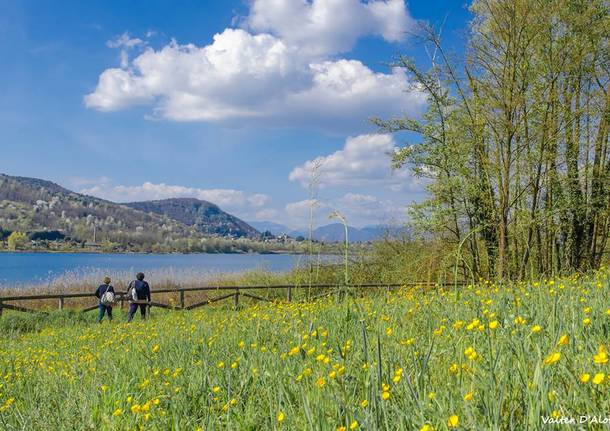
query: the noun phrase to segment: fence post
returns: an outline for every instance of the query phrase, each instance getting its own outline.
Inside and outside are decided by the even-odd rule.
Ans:
[[[179,294],[180,296],[180,306],[183,310],[185,307],[185,294],[184,290],[180,290]]]
[[[3,307],[2,300],[0,300],[0,318],[2,315],[3,311]]]
[[[63,297],[59,297],[59,310],[63,310],[64,308],[64,299]]]
[[[237,310],[239,303],[239,298],[240,292],[239,294],[239,290],[237,287],[234,297],[234,309]]]
[[[288,302],[291,302],[292,300],[292,285],[289,285],[288,288],[287,298]]]

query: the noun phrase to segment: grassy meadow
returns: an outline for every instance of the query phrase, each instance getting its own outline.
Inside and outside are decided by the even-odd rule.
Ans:
[[[244,303],[240,310],[232,311],[229,304],[188,312],[165,312],[154,310],[151,320],[124,324],[122,314],[112,323],[95,324],[93,315],[65,314],[60,318],[49,317],[47,325],[34,331],[21,331],[5,337],[0,347],[0,428],[5,430],[146,429],[204,430],[225,429],[401,430],[490,429],[540,429],[548,427],[542,419],[605,414],[610,410],[610,365],[607,353],[610,324],[609,279],[605,270],[594,275],[505,285],[487,282],[456,289],[405,288],[395,291],[329,297],[310,302]],[[8,312],[1,320],[18,318]]]

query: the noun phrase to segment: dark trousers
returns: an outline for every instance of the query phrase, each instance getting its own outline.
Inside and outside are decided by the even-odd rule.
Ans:
[[[137,310],[138,306],[139,306],[142,319],[146,318],[146,310],[147,304],[141,304],[131,303],[129,308],[128,315],[128,322],[131,322]]]
[[[112,320],[112,306],[108,306],[100,303],[99,305],[99,309],[98,322],[101,322],[105,314],[107,314],[109,322],[110,321]]]

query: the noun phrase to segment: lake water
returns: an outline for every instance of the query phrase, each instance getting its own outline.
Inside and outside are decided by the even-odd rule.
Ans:
[[[263,269],[275,272],[287,271],[304,262],[308,257],[300,255],[272,254],[111,254],[79,253],[0,253],[0,288],[10,286],[48,283],[52,280],[70,273],[102,272],[106,271],[110,273],[127,272],[131,273],[153,271],[156,275],[168,271],[177,273],[184,272],[209,273],[231,273],[254,269]]]

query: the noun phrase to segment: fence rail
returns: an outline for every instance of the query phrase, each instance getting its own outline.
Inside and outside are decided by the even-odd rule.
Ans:
[[[293,290],[304,289],[385,289],[389,290],[404,286],[409,287],[422,287],[463,285],[463,282],[440,283],[418,282],[410,282],[408,283],[380,283],[343,285],[339,284],[293,285],[264,285],[242,286],[211,286],[159,289],[151,291],[151,294],[170,293],[178,294],[178,301],[176,305],[166,304],[157,302],[135,301],[138,303],[161,308],[180,310],[190,310],[220,301],[233,298],[235,309],[239,304],[239,297],[242,296],[259,301],[273,301],[247,291],[268,290],[287,290],[287,301],[292,301]],[[11,304],[7,302],[57,299],[60,310],[65,308],[66,299],[87,298],[96,298],[93,292],[78,292],[76,293],[67,293],[0,296],[0,316],[2,315],[3,309],[22,312],[36,312],[45,313],[45,311],[24,307],[20,305]],[[227,293],[188,305],[186,303],[186,293],[199,292],[215,292],[220,292],[232,291]],[[116,292],[116,299],[122,308],[124,302],[129,300],[126,292]],[[94,310],[99,307],[95,305],[82,309],[82,313]]]

